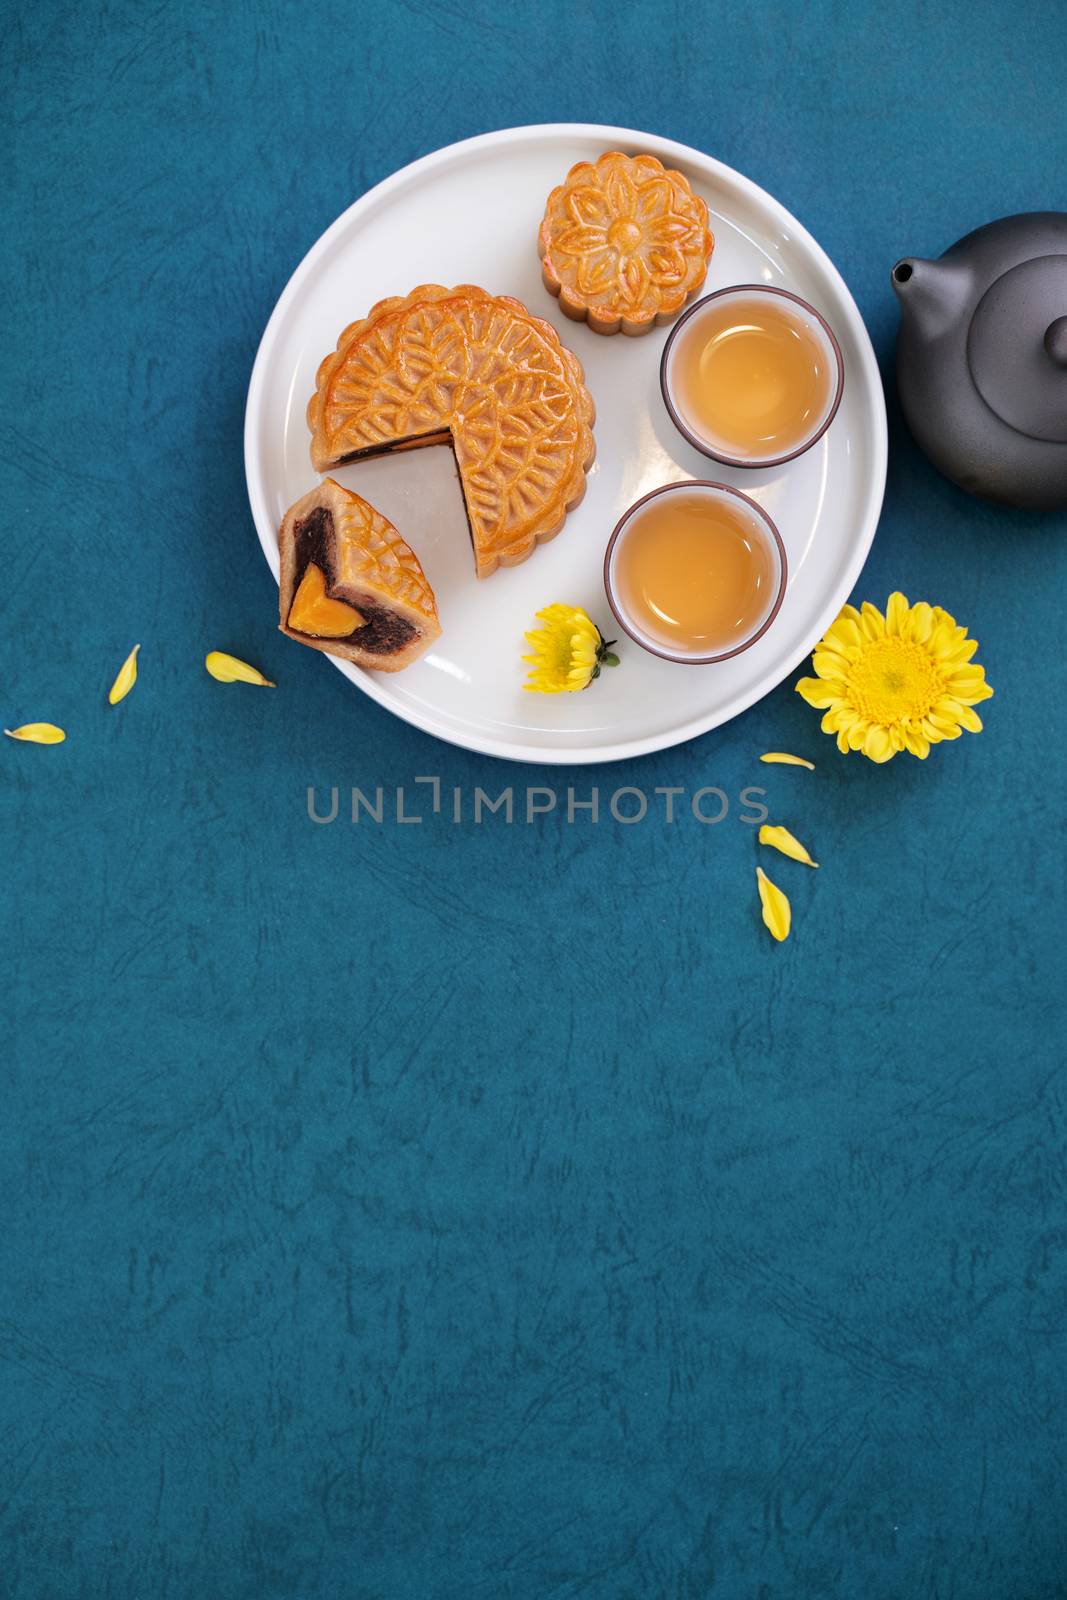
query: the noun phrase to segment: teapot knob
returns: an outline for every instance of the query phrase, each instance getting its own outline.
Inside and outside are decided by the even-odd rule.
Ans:
[[[1061,316],[1052,322],[1047,329],[1044,336],[1044,346],[1047,353],[1057,365],[1067,368],[1067,316]]]

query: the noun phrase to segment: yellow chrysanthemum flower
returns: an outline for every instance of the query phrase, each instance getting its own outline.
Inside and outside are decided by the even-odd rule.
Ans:
[[[537,613],[537,618],[544,626],[523,635],[534,653],[521,658],[532,666],[524,690],[545,694],[584,690],[599,674],[603,665],[618,665],[618,658],[611,650],[612,641],[605,641],[599,630],[582,608],[558,603],[547,607]]]
[[[945,610],[920,601],[912,607],[899,591],[890,596],[885,615],[868,602],[859,610],[847,604],[812,654],[816,677],[801,678],[795,688],[810,705],[823,710],[822,731],[836,735],[840,751],[859,751],[880,764],[904,749],[923,760],[934,743],[957,738],[963,730],[981,732],[982,722],[972,707],[993,694],[981,666],[971,660],[978,646]]]

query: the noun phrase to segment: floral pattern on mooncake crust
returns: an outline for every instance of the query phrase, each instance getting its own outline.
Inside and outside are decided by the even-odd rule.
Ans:
[[[595,161],[577,163],[548,199],[539,237],[543,281],[569,317],[587,321],[596,332],[636,335],[672,318],[703,284],[714,245],[705,202],[693,193],[686,177],[649,155],[630,156],[609,151]]]
[[[595,411],[579,359],[563,346],[555,329],[511,296],[493,296],[477,286],[421,285],[406,296],[380,301],[365,318],[342,331],[336,350],[322,362],[308,410],[313,465],[320,471],[358,456],[451,441],[462,485],[478,577],[488,577],[500,565],[516,565],[561,529],[569,511],[581,500],[595,451],[592,429]]]

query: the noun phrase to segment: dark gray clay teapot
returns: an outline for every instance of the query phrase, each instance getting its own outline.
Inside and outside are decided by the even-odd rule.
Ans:
[[[1002,503],[1043,511],[1067,507],[1067,213],[1041,212],[1002,218],[966,235],[937,260],[901,259],[892,270],[892,282],[903,315],[897,343],[897,380],[902,407],[913,436],[936,466],[965,490]]]

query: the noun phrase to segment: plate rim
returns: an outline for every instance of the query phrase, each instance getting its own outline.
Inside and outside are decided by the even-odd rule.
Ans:
[[[327,254],[337,237],[396,190],[433,169],[488,148],[533,139],[586,138],[611,145],[637,144],[679,163],[691,163],[744,193],[755,203],[766,207],[821,267],[835,287],[852,323],[873,422],[872,438],[873,467],[849,559],[831,590],[832,598],[804,633],[807,644],[772,682],[742,692],[708,715],[695,717],[667,731],[597,747],[530,745],[501,740],[472,728],[460,734],[417,707],[398,704],[371,672],[360,672],[349,664],[327,654],[327,660],[382,708],[424,732],[457,747],[496,758],[535,765],[572,766],[613,763],[676,747],[730,722],[779,687],[802,663],[839,613],[866,563],[883,507],[888,465],[888,424],[882,380],[870,336],[851,291],[828,254],[783,204],[751,179],[711,155],[665,136],[607,124],[554,122],[529,124],[490,131],[447,144],[397,169],[362,194],[321,233],[292,272],[276,302],[260,339],[247,390],[243,437],[246,486],[257,537],[276,582],[279,574],[277,532],[265,501],[258,434],[267,370],[290,306],[321,257]]]

